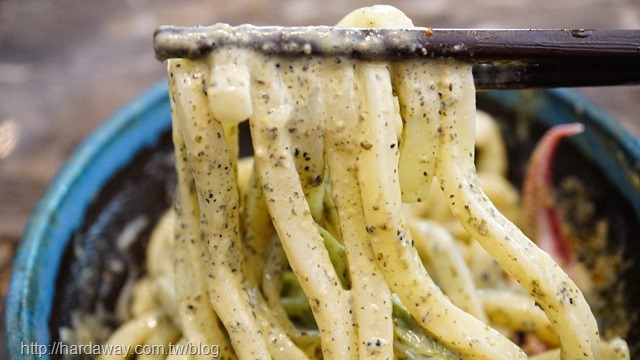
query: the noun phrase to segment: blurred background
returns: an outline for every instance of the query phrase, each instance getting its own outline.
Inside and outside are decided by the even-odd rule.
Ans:
[[[140,0],[85,1],[81,0],[0,0],[0,295],[1,325],[0,358],[8,358],[4,340],[4,303],[12,258],[29,215],[52,177],[79,142],[111,114],[124,104],[149,86],[164,79],[165,66],[154,59],[151,43],[153,30],[161,24],[190,25],[224,22],[232,24],[251,23],[261,25],[309,25],[334,24],[346,13],[358,7],[376,4],[364,1],[325,0],[321,1],[299,0],[194,0],[188,1]],[[392,1],[388,2],[402,10],[419,26],[472,28],[640,28],[640,0],[466,0]],[[640,136],[640,119],[639,115],[640,86],[579,89],[588,97],[614,115],[633,133]]]

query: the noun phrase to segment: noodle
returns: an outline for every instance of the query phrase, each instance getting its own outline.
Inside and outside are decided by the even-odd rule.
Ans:
[[[523,332],[550,349],[535,358],[560,359],[629,358],[624,340],[601,341],[594,316],[580,290],[547,253],[543,252],[513,224],[520,221],[517,192],[506,179],[506,152],[496,124],[489,115],[475,113],[475,92],[470,65],[445,59],[373,62],[342,58],[280,58],[228,46],[201,60],[171,60],[169,66],[173,127],[178,187],[174,211],[168,212],[151,239],[147,260],[148,276],[137,285],[154,292],[154,301],[141,302],[142,291],[133,291],[134,317],[115,332],[108,343],[182,344],[195,343],[219,345],[221,358],[258,359],[376,359],[405,358],[524,359],[528,356],[515,340]],[[338,26],[355,27],[412,27],[411,21],[395,8],[379,6],[353,11]],[[253,159],[238,161],[238,123],[249,118],[254,151]],[[474,162],[475,145],[481,150],[477,171]],[[186,357],[166,354],[170,358],[207,358],[203,354]],[[479,180],[488,184],[484,193]]]

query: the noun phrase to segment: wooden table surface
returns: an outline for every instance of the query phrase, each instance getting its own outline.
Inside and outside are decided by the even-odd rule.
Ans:
[[[151,85],[163,79],[165,67],[154,59],[151,47],[151,33],[160,24],[190,25],[223,22],[238,24],[248,22],[261,25],[308,25],[333,24],[350,10],[370,4],[364,1],[326,0],[322,1],[294,0],[263,1],[249,0],[196,0],[190,1],[142,0],[81,1],[77,0],[2,0],[0,4],[0,307],[2,311],[1,336],[4,332],[4,302],[12,257],[30,213],[52,177],[78,143],[102,121],[133,97]],[[417,1],[388,1],[407,13],[417,26],[493,28],[640,28],[640,0],[490,0],[486,1],[458,0],[439,0]],[[610,112],[636,134],[640,134],[640,120],[637,103],[640,99],[640,86],[626,87],[581,89],[587,96]],[[7,358],[4,341],[0,341],[0,358]]]

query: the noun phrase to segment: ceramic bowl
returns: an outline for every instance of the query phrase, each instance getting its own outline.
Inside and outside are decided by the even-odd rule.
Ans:
[[[14,264],[7,304],[8,344],[12,359],[41,358],[38,354],[26,355],[25,345],[49,346],[60,339],[59,329],[72,323],[72,315],[93,313],[99,308],[105,310],[107,323],[117,326],[116,318],[108,314],[114,310],[117,297],[127,280],[144,272],[144,252],[150,231],[159,217],[171,204],[175,177],[173,171],[170,131],[170,108],[166,83],[160,83],[134,100],[99,128],[80,145],[53,181],[45,195],[39,202],[24,233]],[[611,317],[604,320],[604,326],[619,326],[618,322],[627,322],[629,331],[627,337],[634,356],[640,356],[640,306],[635,299],[640,298],[640,249],[637,239],[640,229],[640,143],[612,118],[572,90],[555,90],[478,92],[478,107],[495,115],[500,121],[509,150],[510,162],[509,176],[516,185],[521,183],[525,164],[533,145],[550,125],[580,121],[586,125],[586,132],[567,141],[560,146],[554,169],[554,180],[557,185],[568,176],[579,178],[584,185],[589,202],[596,206],[596,217],[608,221],[608,242],[601,252],[621,256],[623,264],[611,285],[602,291],[616,309]],[[117,237],[131,221],[140,221],[136,241],[125,250],[118,248]],[[42,358],[57,358],[46,351]]]

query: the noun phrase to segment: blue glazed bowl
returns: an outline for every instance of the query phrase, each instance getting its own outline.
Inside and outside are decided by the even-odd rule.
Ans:
[[[159,157],[153,154],[171,154],[170,129],[170,109],[167,85],[163,83],[155,86],[125,107],[98,129],[80,145],[51,184],[46,194],[39,202],[24,233],[15,261],[7,302],[8,345],[12,359],[49,359],[50,345],[59,339],[58,328],[70,323],[70,313],[76,309],[90,314],[100,302],[107,310],[111,309],[127,275],[111,272],[105,265],[114,256],[123,261],[128,274],[144,272],[143,258],[145,237],[160,213],[169,206],[173,181],[171,161],[164,155]],[[605,217],[610,223],[608,252],[623,253],[623,260],[629,265],[618,274],[619,280],[612,292],[621,293],[624,321],[631,321],[627,337],[632,348],[633,357],[640,354],[640,308],[634,300],[640,297],[640,288],[631,285],[640,283],[640,247],[635,238],[640,231],[640,143],[612,118],[573,91],[559,89],[540,91],[503,91],[478,93],[478,106],[499,118],[504,131],[509,134],[506,138],[510,156],[510,178],[517,184],[521,182],[525,162],[534,144],[545,129],[552,125],[578,121],[586,124],[586,132],[561,146],[555,168],[556,182],[569,174],[583,179],[590,194],[590,200],[598,206],[598,216]],[[114,244],[118,231],[137,213],[148,214],[146,230],[141,233],[138,247],[125,253],[119,253]]]
[[[171,123],[167,84],[163,83],[155,86],[126,106],[101,126],[80,145],[52,182],[46,193],[38,203],[24,233],[14,261],[6,307],[8,346],[12,359],[40,358],[39,354],[24,354],[39,347],[26,348],[25,345],[49,345],[52,338],[49,325],[56,288],[56,282],[64,253],[73,235],[81,226],[91,202],[117,171],[129,163],[143,149],[154,145],[169,128]],[[48,358],[46,353],[42,358]]]

